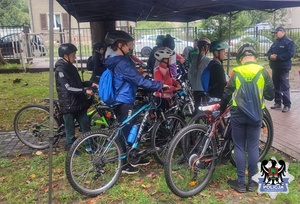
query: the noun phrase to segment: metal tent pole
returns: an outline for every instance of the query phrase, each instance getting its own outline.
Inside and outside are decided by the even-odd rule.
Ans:
[[[227,75],[229,75],[230,63],[230,47],[231,39],[232,23],[232,17],[233,15],[230,11],[229,18],[229,39],[228,44],[229,42],[229,47],[227,55],[227,72],[226,70]]]
[[[49,0],[49,27],[49,57],[50,63],[49,72],[49,85],[50,105],[50,128],[49,137],[50,149],[48,155],[49,153],[49,187],[48,194],[49,198],[48,199],[48,203],[51,204],[52,202],[52,157],[54,136],[53,133],[53,127],[54,119],[53,114],[54,94],[53,95],[54,89],[54,72],[53,74],[54,68],[53,70],[54,64],[54,33],[53,29],[54,21],[53,14],[54,16],[53,4],[53,0]]]

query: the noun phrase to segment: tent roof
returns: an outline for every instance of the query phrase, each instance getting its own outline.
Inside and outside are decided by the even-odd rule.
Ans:
[[[222,0],[57,0],[58,3],[70,14],[76,18],[78,22],[109,21],[123,20],[134,21],[143,21],[141,20],[155,21],[189,22],[202,19],[206,19],[212,16],[216,15],[245,10],[261,10],[272,11],[280,8],[295,7],[300,7],[300,0]]]

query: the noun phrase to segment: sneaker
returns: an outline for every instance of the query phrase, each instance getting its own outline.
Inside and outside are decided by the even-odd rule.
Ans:
[[[255,191],[258,187],[258,183],[254,181],[252,181],[247,185],[246,190],[251,192]]]
[[[272,107],[271,105],[271,109],[281,109],[281,104],[277,104],[275,103]]]
[[[134,167],[141,166],[145,166],[151,163],[150,162],[148,159],[141,159],[137,164],[131,165]]]
[[[131,174],[135,174],[139,172],[139,169],[135,167],[134,167],[131,165],[127,163],[128,164],[125,164],[122,168],[122,173]]]
[[[239,183],[238,180],[228,180],[227,182],[231,187],[232,188],[237,191],[237,192],[242,193],[246,192],[246,185],[242,183]]]
[[[284,108],[282,110],[283,113],[288,112],[289,112],[290,108],[286,106],[284,106]]]

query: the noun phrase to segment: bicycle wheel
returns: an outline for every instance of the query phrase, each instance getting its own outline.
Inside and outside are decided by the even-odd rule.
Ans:
[[[166,115],[165,119],[162,119],[158,120],[154,126],[151,137],[151,144],[154,151],[153,155],[156,161],[159,163],[163,165],[165,160],[166,153],[169,147],[169,144],[172,139],[176,134],[178,132],[183,128],[186,124],[183,118],[176,114],[168,114],[170,115]]]
[[[211,121],[211,116],[209,114],[202,112],[197,113],[194,117],[190,118],[192,119],[188,122],[188,125],[195,124],[209,124]]]
[[[122,170],[121,147],[118,142],[114,140],[112,141],[110,140],[108,135],[104,132],[99,130],[100,131],[95,131],[89,132],[81,136],[74,142],[69,151],[67,155],[65,167],[66,171],[66,176],[71,186],[78,192],[83,195],[90,196],[96,196],[112,187],[116,182],[120,175]]]
[[[184,198],[192,196],[198,193],[204,189],[210,180],[213,174],[215,168],[217,151],[215,142],[206,136],[207,131],[207,127],[203,125],[197,124],[187,126],[177,133],[173,140],[171,142],[168,150],[164,167],[164,170],[166,182],[171,191],[178,196]]]
[[[21,142],[30,147],[36,149],[45,149],[49,147],[50,143],[49,139],[50,129],[50,113],[48,108],[44,106],[36,105],[30,105],[24,107],[17,112],[14,119],[14,130],[17,136]],[[54,117],[53,130],[54,134],[56,134],[59,126],[58,122]],[[54,142],[55,144],[60,137],[54,137]]]

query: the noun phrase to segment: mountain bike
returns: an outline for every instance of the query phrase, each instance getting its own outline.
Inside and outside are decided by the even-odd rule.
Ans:
[[[17,136],[21,142],[30,147],[36,149],[45,149],[49,147],[50,120],[50,116],[49,105],[28,105],[20,109],[16,114],[14,120],[14,130]],[[88,111],[88,113],[90,120],[91,129],[93,130],[101,128],[113,128],[116,123],[115,117],[108,106],[104,105],[100,102],[91,106],[91,107]],[[60,110],[58,100],[54,100],[54,114],[53,112],[54,119],[53,124],[54,140],[53,144],[57,144],[60,139],[65,136],[63,115]],[[80,132],[79,124],[74,120],[77,131]],[[45,104],[49,104],[50,99],[44,99]]]
[[[145,131],[145,123],[157,106],[154,101],[153,92],[148,92],[146,93],[148,100],[143,103],[131,116],[126,119],[111,133],[103,130],[93,131],[85,134],[80,137],[74,142],[69,151],[66,160],[66,176],[71,186],[78,192],[87,196],[96,196],[112,187],[117,181],[121,173],[123,167],[127,162],[133,165],[137,164],[141,159],[151,154],[153,154],[158,163],[163,164],[165,160],[165,152],[167,152],[169,143],[176,133],[185,126],[185,120],[178,115],[172,114],[162,115],[158,121],[155,129],[160,130],[161,134],[154,130],[150,141],[150,145],[141,144],[141,139]],[[139,127],[136,138],[132,144],[126,141],[125,137],[122,133],[122,129],[131,121],[136,121],[136,123]],[[117,139],[118,137],[122,137],[126,145],[126,152],[123,154],[121,145]],[[91,148],[91,152],[86,151],[87,143]],[[155,135],[161,135],[158,137]]]
[[[206,110],[202,115],[198,113],[198,119],[200,118],[204,119],[201,124],[192,122],[181,130],[176,135],[170,143],[166,158],[165,159],[164,171],[167,184],[171,191],[178,196],[183,198],[192,196],[203,190],[209,182],[217,165],[229,160],[234,163],[234,159],[233,152],[234,146],[231,135],[230,117],[228,115],[230,107],[229,107],[221,114],[218,113],[219,104],[207,105],[201,110]],[[265,113],[263,117],[263,122],[262,129],[266,128],[268,132],[264,140],[265,145],[261,148],[260,146],[260,161],[263,158],[271,146],[273,139],[273,125],[267,113]]]

